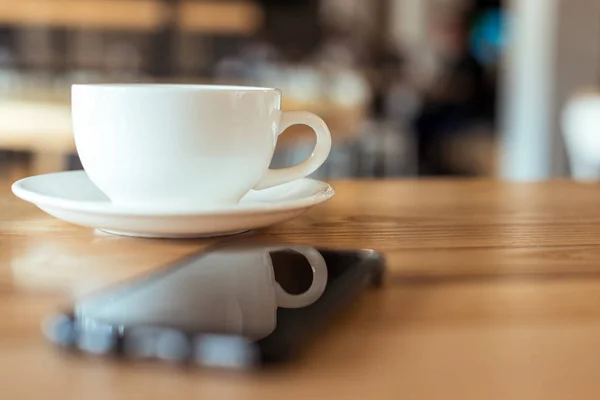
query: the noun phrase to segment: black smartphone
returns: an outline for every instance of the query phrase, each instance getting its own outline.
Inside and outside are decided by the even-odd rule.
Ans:
[[[101,355],[111,355],[128,359],[146,359],[224,368],[251,368],[288,360],[341,310],[352,302],[368,287],[382,283],[385,265],[383,256],[372,250],[336,251],[296,245],[244,244],[213,247],[178,261],[151,274],[116,285],[76,301],[72,309],[65,313],[53,315],[44,322],[43,329],[46,337],[59,346],[80,352]]]

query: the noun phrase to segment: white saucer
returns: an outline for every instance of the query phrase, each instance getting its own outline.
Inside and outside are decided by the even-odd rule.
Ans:
[[[151,210],[114,205],[89,179],[83,170],[54,173],[30,177],[15,182],[12,187],[13,193],[20,198],[34,204],[47,213],[62,220],[76,224],[95,228],[111,233],[128,236],[174,238],[213,236],[232,234],[263,227],[288,220],[298,216],[310,208],[331,198],[334,193],[333,188],[326,183],[308,178],[260,191],[251,191],[235,206],[198,209]]]

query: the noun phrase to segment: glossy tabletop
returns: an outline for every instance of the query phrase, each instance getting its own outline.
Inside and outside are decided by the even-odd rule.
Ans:
[[[534,399],[597,398],[600,394],[600,249],[600,186],[563,181],[529,184],[513,184],[482,180],[464,181],[447,180],[393,181],[333,181],[338,195],[299,218],[249,235],[262,239],[335,248],[372,248],[384,252],[388,260],[388,275],[383,288],[369,291],[313,341],[296,361],[276,370],[250,373],[182,369],[162,364],[121,363],[108,359],[67,356],[48,345],[40,333],[40,321],[47,314],[64,306],[75,296],[152,269],[222,239],[174,241],[133,239],[106,235],[58,221],[3,190],[0,205],[0,398],[43,398],[51,394],[63,399],[156,398],[267,399],[293,398],[488,399]]]

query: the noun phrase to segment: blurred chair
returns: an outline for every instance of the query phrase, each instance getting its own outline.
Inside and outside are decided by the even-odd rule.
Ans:
[[[588,92],[576,94],[568,101],[564,109],[562,116],[562,127],[569,160],[572,177],[578,180],[587,181],[594,181],[600,179],[600,92]]]

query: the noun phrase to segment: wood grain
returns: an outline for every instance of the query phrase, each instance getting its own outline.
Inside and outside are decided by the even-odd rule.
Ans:
[[[417,181],[335,181],[337,196],[296,220],[244,236],[226,239],[176,241],[134,239],[109,236],[58,221],[8,194],[8,180],[0,196],[0,318],[0,380],[3,398],[36,398],[50,392],[65,398],[158,398],[173,397],[274,399],[293,398],[538,399],[597,398],[600,394],[600,381],[596,378],[600,350],[600,185],[560,181],[530,184],[514,184],[482,180],[425,180]],[[384,252],[388,260],[389,274],[383,289],[370,291],[311,344],[296,362],[277,370],[247,374],[180,369],[164,365],[119,363],[109,360],[67,356],[46,344],[39,334],[39,320],[77,295],[155,268],[181,256],[221,240],[267,240],[339,248],[374,248]]]

